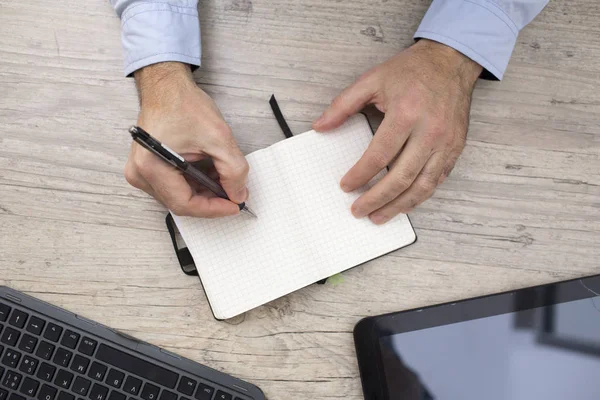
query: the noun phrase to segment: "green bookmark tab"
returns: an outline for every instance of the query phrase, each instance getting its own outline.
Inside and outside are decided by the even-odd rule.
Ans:
[[[332,276],[328,278],[327,282],[334,286],[336,286],[343,283],[344,281],[343,275],[340,273],[337,274]]]

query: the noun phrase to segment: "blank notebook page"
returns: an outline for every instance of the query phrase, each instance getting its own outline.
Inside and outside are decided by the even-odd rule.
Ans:
[[[246,204],[258,215],[256,219],[244,214],[218,219],[206,219],[173,216],[193,258],[215,317],[219,319],[230,318],[306,286],[414,242],[415,234],[406,215],[400,215],[382,226],[375,226],[368,218],[356,219],[350,214],[350,207],[354,200],[383,176],[383,172],[377,176],[365,187],[353,193],[345,193],[339,188],[340,180],[362,155],[372,139],[372,132],[365,117],[359,114],[352,117],[341,127],[328,133],[306,132],[246,156],[250,166],[248,185],[250,196]]]

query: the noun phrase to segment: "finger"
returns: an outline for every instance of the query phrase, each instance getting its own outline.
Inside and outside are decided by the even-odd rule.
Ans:
[[[214,149],[210,149],[210,155],[213,157],[214,165],[219,175],[220,182],[232,202],[241,203],[247,199],[248,193],[246,187],[249,169],[248,162],[240,150],[232,137],[228,142]]]
[[[332,102],[331,104],[313,124],[313,129],[320,131],[327,131],[338,127],[350,116],[358,112],[373,99],[377,89],[375,79],[371,73],[361,77],[353,84],[340,93]]]
[[[358,218],[365,216],[389,203],[409,188],[428,160],[431,156],[431,150],[424,148],[419,139],[413,139],[414,136],[409,139],[397,160],[387,174],[369,190],[356,200],[352,206],[352,213]]]
[[[449,175],[452,171],[462,151],[462,145],[461,147],[452,151],[449,155],[447,159],[441,175],[440,175],[438,183],[439,184],[443,183],[444,181]]]
[[[373,138],[367,149],[357,162],[346,174],[341,180],[340,185],[344,191],[349,192],[357,189],[368,183],[374,176],[387,167],[390,163],[397,155],[406,141],[410,133],[411,127],[408,120],[397,118],[388,113],[385,117]]]
[[[145,192],[160,201],[160,199],[156,198],[154,191],[148,183],[133,165],[132,161],[128,161],[125,167],[124,174],[127,182],[132,186]]]
[[[433,194],[437,185],[446,163],[447,158],[443,153],[439,152],[432,155],[408,190],[407,190],[395,199],[370,215],[370,219],[376,224],[382,224],[387,222],[400,213],[407,213],[427,199]]]
[[[158,163],[141,170],[141,174],[151,186],[155,193],[155,196],[176,215],[209,218],[219,217],[231,215],[235,215],[239,213],[239,207],[232,202],[221,198],[195,195],[193,191],[182,174],[168,165],[162,163]]]

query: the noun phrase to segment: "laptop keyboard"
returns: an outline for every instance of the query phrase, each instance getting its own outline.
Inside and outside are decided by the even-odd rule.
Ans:
[[[0,400],[216,400],[246,400],[203,381],[199,378],[183,375],[125,352],[83,332],[52,322],[40,315],[35,315],[0,302]]]

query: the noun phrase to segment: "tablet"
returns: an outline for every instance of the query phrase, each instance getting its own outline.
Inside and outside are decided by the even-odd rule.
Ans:
[[[556,400],[600,400],[600,275],[590,277],[401,312],[367,318],[360,321],[354,329],[354,337],[365,400],[529,400],[533,399]]]

